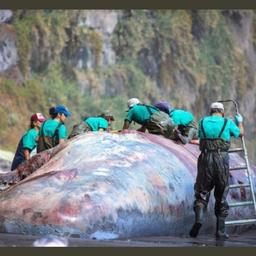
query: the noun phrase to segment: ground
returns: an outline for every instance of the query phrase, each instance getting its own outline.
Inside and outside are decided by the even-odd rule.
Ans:
[[[70,248],[71,247],[210,247],[216,246],[227,247],[256,247],[255,239],[256,235],[256,230],[254,229],[243,233],[239,235],[237,234],[231,234],[229,240],[225,241],[217,241],[214,237],[214,235],[207,235],[205,236],[201,235],[197,238],[181,237],[143,237],[126,240],[111,240],[107,241],[101,240],[89,240],[77,238],[68,238]],[[9,234],[0,233],[0,247],[28,247],[32,246],[33,242],[41,236]]]

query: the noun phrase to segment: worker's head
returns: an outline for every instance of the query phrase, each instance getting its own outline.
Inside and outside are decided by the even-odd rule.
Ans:
[[[111,112],[107,110],[106,111],[100,114],[99,117],[101,117],[107,120],[108,124],[108,129],[107,129],[108,131],[112,130],[112,122],[115,121],[114,117],[112,113],[113,112]]]
[[[166,101],[159,101],[157,102],[153,105],[161,111],[165,112],[165,113],[169,114],[169,113],[172,108],[170,104]]]
[[[36,113],[32,115],[30,119],[30,127],[33,128],[35,127],[40,128],[41,124],[42,123],[47,119],[40,113]]]
[[[63,122],[65,121],[67,117],[71,116],[71,112],[68,109],[68,108],[63,105],[57,105],[55,108],[55,114],[58,116],[56,116],[59,120]]]
[[[224,107],[222,103],[220,102],[213,102],[210,107],[210,114],[218,113],[222,114],[223,117],[224,115]]]
[[[49,114],[52,119],[54,119],[56,116],[57,115],[55,111],[55,107],[50,107],[49,110]]]
[[[112,112],[111,112],[107,110],[107,111],[104,112],[99,115],[99,116],[104,118],[109,122],[114,121],[115,120],[113,115]]]
[[[136,98],[132,98],[127,101],[127,105],[129,109],[135,105],[136,105],[140,103],[140,100]]]

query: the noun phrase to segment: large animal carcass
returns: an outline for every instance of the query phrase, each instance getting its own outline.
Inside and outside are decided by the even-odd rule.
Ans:
[[[85,238],[102,238],[106,239],[145,236],[183,235],[188,233],[194,219],[193,205],[194,195],[193,188],[196,176],[196,167],[199,150],[197,145],[181,145],[160,136],[145,133],[131,132],[117,134],[92,132],[78,136],[68,141],[66,147],[42,152],[31,159],[33,168],[42,166],[21,181],[5,190],[0,195],[0,232],[32,234],[54,234],[66,236],[77,236]],[[211,198],[205,220],[201,233],[214,233],[215,223],[213,195]],[[234,189],[229,194],[229,201],[236,200],[248,200],[249,194],[246,190]],[[252,213],[247,206],[239,209],[230,209],[230,218],[244,218]],[[229,180],[233,183],[246,183],[246,176],[235,172]],[[242,159],[234,153],[230,161],[231,165],[241,165]]]

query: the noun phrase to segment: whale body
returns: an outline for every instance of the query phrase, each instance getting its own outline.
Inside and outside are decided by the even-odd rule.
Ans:
[[[148,236],[187,235],[193,223],[194,219],[193,205],[194,197],[194,186],[197,170],[197,159],[200,152],[197,145],[180,145],[161,136],[131,131],[118,134],[103,132],[92,132],[80,135],[68,141],[66,146],[55,154],[48,158],[45,164],[21,181],[0,193],[0,232],[43,235],[50,234],[85,238],[108,239]],[[201,233],[213,233],[215,229],[214,202],[212,194]],[[229,192],[228,202],[235,201],[247,200],[250,196],[248,190],[236,188]],[[234,219],[248,216],[253,213],[248,207],[230,209],[230,218]],[[230,178],[231,183],[246,183],[247,178],[243,173],[233,172]],[[230,154],[230,166],[242,165],[243,159],[236,154]]]

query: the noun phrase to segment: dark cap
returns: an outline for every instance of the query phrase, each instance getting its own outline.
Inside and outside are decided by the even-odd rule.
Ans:
[[[170,104],[166,101],[159,101],[155,103],[154,106],[159,109],[159,110],[164,112],[168,114],[169,114],[169,112],[172,108]]]

